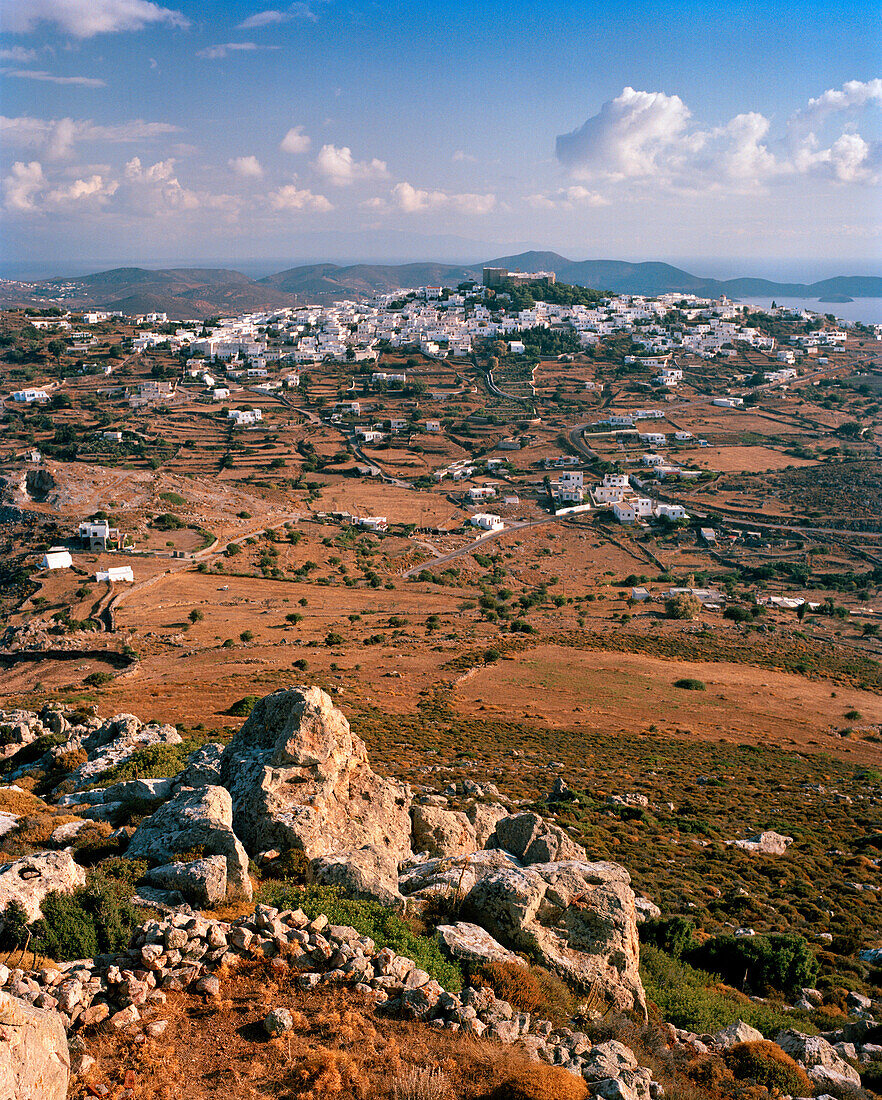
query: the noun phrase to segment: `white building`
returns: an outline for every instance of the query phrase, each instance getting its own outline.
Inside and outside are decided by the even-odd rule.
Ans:
[[[251,426],[258,424],[262,421],[262,411],[259,409],[245,410],[230,409],[228,411],[227,418],[233,421],[236,427]]]
[[[655,506],[654,513],[657,517],[673,520],[689,519],[688,514],[685,509],[680,505],[675,505],[659,503]]]
[[[712,399],[712,405],[725,408],[734,408],[743,406],[743,399],[739,397],[720,397]]]
[[[664,433],[652,432],[644,432],[637,434],[640,442],[648,446],[664,446],[666,443],[666,436]]]
[[[488,513],[477,513],[470,518],[471,525],[475,526],[487,531],[495,531],[504,529],[504,524],[500,516]]]
[[[353,524],[371,531],[387,531],[387,516],[368,516],[366,517],[354,517],[352,521]]]
[[[63,547],[52,547],[44,556],[41,563],[41,568],[50,570],[68,568],[72,566],[72,558],[69,552]]]
[[[489,486],[472,487],[468,491],[468,496],[471,501],[479,501],[492,498],[496,496],[496,489]]]
[[[425,425],[425,431],[428,433],[437,433],[441,431],[441,423],[437,420],[426,420]]]
[[[100,570],[96,572],[95,577],[96,581],[101,582],[103,581],[111,583],[122,582],[133,582],[134,578],[133,571],[131,566],[120,566],[118,567],[111,567],[106,570]]]
[[[25,403],[46,402],[50,400],[49,394],[45,390],[37,389],[26,389],[13,392],[12,399],[17,402]]]
[[[635,523],[639,518],[652,514],[652,502],[650,498],[636,497],[630,497],[613,503],[612,508],[619,522],[625,525]]]

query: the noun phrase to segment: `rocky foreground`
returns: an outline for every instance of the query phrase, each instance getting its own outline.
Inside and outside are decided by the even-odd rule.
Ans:
[[[295,688],[262,698],[230,744],[198,748],[178,775],[95,786],[98,776],[146,746],[181,744],[178,731],[121,714],[107,720],[54,710],[0,714],[0,730],[13,777],[59,759],[80,761],[51,800],[73,818],[52,831],[50,848],[0,866],[0,913],[17,900],[31,922],[42,917],[41,904],[51,891],[71,892],[84,883],[85,874],[66,845],[93,822],[108,822],[130,858],[145,860],[149,869],[138,889],[141,901],[163,915],[140,926],[126,954],[70,962],[36,972],[0,967],[0,1096],[63,1098],[69,1089],[70,1046],[78,1081],[89,1071],[88,1037],[98,1024],[156,1038],[164,1028],[162,1012],[169,991],[190,990],[213,998],[220,990],[218,974],[256,957],[292,974],[305,990],[324,983],[356,990],[387,1012],[519,1047],[534,1059],[564,1068],[584,1081],[591,1097],[655,1100],[661,1089],[627,1046],[613,1040],[593,1045],[586,1035],[519,1012],[484,987],[449,993],[414,963],[327,919],[258,905],[252,915],[228,923],[208,918],[196,911],[252,898],[249,859],[268,865],[299,851],[310,881],[409,912],[455,912],[457,919],[437,925],[442,950],[455,960],[522,963],[525,956],[555,972],[595,1006],[646,1017],[646,1000],[639,973],[638,912],[653,908],[644,898],[638,907],[626,869],[609,862],[595,863],[561,828],[506,804],[493,787],[421,792],[372,772],[365,747],[327,695],[316,688]],[[845,1058],[858,1056],[872,1034],[872,1022],[823,1039],[786,1031],[777,1037],[778,1046],[803,1066],[815,1088],[860,1088],[860,1077]],[[670,1031],[669,1042],[700,1054],[763,1038],[743,1023],[711,1037]],[[44,756],[15,767],[15,755],[51,733],[54,743]],[[267,1013],[267,1033],[282,1033],[291,1025],[282,1009]],[[120,825],[136,812],[138,825]]]

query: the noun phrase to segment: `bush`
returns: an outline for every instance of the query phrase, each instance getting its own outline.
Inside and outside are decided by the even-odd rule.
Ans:
[[[738,937],[727,935],[715,936],[690,952],[688,961],[694,965],[718,974],[730,985],[761,994],[774,990],[789,993],[814,984],[819,968],[817,960],[803,937],[791,933]]]
[[[2,924],[0,928],[0,950],[11,951],[23,948],[28,941],[28,920],[26,911],[20,902],[13,900],[8,903],[3,913]]]
[[[681,689],[688,690],[702,691],[706,690],[706,684],[699,679],[691,678],[681,678],[674,682],[674,686]]]
[[[103,953],[118,953],[127,948],[133,931],[143,917],[131,902],[136,883],[146,872],[145,862],[119,858],[108,861],[89,872],[86,885],[69,894],[53,891],[40,903],[44,918],[34,923],[32,945],[42,954],[59,961],[90,958]]]
[[[113,674],[105,671],[96,671],[86,676],[84,680],[84,684],[91,687],[98,687],[113,681]]]
[[[492,1100],[582,1100],[589,1096],[589,1089],[583,1079],[559,1067],[536,1064],[531,1064],[519,1072],[509,1077],[491,1093]]]
[[[736,1044],[726,1053],[725,1059],[736,1078],[793,1095],[811,1096],[814,1088],[805,1071],[775,1043],[766,1040]]]
[[[203,741],[195,739],[186,739],[178,744],[157,744],[148,746],[135,752],[127,759],[98,774],[95,778],[93,786],[100,787],[133,779],[143,779],[173,777],[183,769],[190,754],[200,747]]]
[[[243,697],[232,704],[225,713],[229,716],[236,717],[248,717],[258,701],[260,697],[256,695],[251,694]]]
[[[512,962],[490,962],[476,967],[472,975],[473,979],[484,979],[500,999],[506,1000],[519,1011],[554,1020],[562,1020],[573,1014],[574,1000],[572,993],[563,981],[548,971],[538,967],[528,967]]]
[[[426,971],[446,989],[454,991],[462,987],[462,974],[458,964],[445,959],[434,936],[417,935],[396,912],[378,902],[349,898],[338,888],[313,886],[299,887],[277,882],[264,882],[258,892],[258,900],[280,908],[301,908],[311,920],[324,913],[331,923],[355,928],[362,935],[370,936],[379,948],[388,946],[398,954],[409,958]]]
[[[691,594],[681,593],[668,598],[665,602],[665,614],[667,618],[677,620],[693,620],[701,613],[702,606],[699,600]]]
[[[649,918],[639,926],[639,936],[641,944],[649,944],[677,959],[690,950],[695,947],[694,926],[690,920],[679,916],[668,918]]]

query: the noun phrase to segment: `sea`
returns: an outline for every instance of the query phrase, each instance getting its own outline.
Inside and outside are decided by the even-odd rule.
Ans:
[[[856,298],[850,302],[825,302],[815,298],[781,297],[776,296],[774,299],[754,297],[739,299],[744,303],[765,310],[769,309],[773,300],[778,306],[799,309],[805,309],[818,313],[830,313],[845,321],[853,322],[857,321],[867,325],[882,324],[882,298]]]

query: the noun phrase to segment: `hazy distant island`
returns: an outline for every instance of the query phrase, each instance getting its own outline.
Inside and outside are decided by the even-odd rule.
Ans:
[[[823,297],[818,299],[819,303],[845,304],[854,302],[854,298],[844,295],[829,295],[831,296]]]

